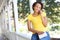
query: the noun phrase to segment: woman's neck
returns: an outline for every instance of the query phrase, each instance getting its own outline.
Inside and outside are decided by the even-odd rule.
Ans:
[[[36,11],[35,13],[34,11],[33,16],[38,16],[39,15]]]

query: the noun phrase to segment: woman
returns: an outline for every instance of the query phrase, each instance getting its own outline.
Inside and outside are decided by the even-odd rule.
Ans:
[[[28,16],[28,22],[27,20],[28,30],[32,32],[33,32],[31,40],[50,40],[50,36],[49,35],[47,31],[46,33],[47,20],[46,15],[47,14],[42,11],[43,7],[43,4],[40,2],[35,2],[32,6],[34,13],[29,15]],[[32,28],[31,26],[32,23]],[[42,35],[42,36],[41,37],[41,35]]]

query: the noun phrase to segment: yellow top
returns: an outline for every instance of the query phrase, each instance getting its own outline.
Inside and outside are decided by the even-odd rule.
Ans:
[[[32,16],[32,14],[31,14],[29,15],[28,16],[28,21],[29,19],[32,23],[34,29],[38,31],[44,31],[42,32],[46,31],[46,26],[45,28],[42,22],[41,17],[40,15],[36,16],[37,17]],[[44,17],[47,15],[45,14],[47,13],[43,12],[42,15]]]

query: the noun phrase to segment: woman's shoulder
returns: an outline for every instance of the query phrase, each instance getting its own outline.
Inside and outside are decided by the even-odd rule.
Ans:
[[[30,20],[32,20],[32,14],[29,14],[27,18]]]
[[[32,15],[33,14],[29,14],[28,17],[31,17]]]

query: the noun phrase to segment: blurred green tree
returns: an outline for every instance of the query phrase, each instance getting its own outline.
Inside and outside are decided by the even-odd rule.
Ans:
[[[37,0],[39,3],[39,1],[43,3],[44,4],[44,8],[47,13],[47,17],[50,18],[48,20],[52,23],[60,23],[60,2],[56,2],[56,0]]]
[[[18,18],[25,18],[28,13],[30,13],[30,11],[29,0],[18,0],[18,4],[17,2],[18,8]]]
[[[49,17],[52,21],[52,23],[60,23],[60,2],[56,2],[56,0],[45,0],[45,9],[47,13],[48,19]]]

